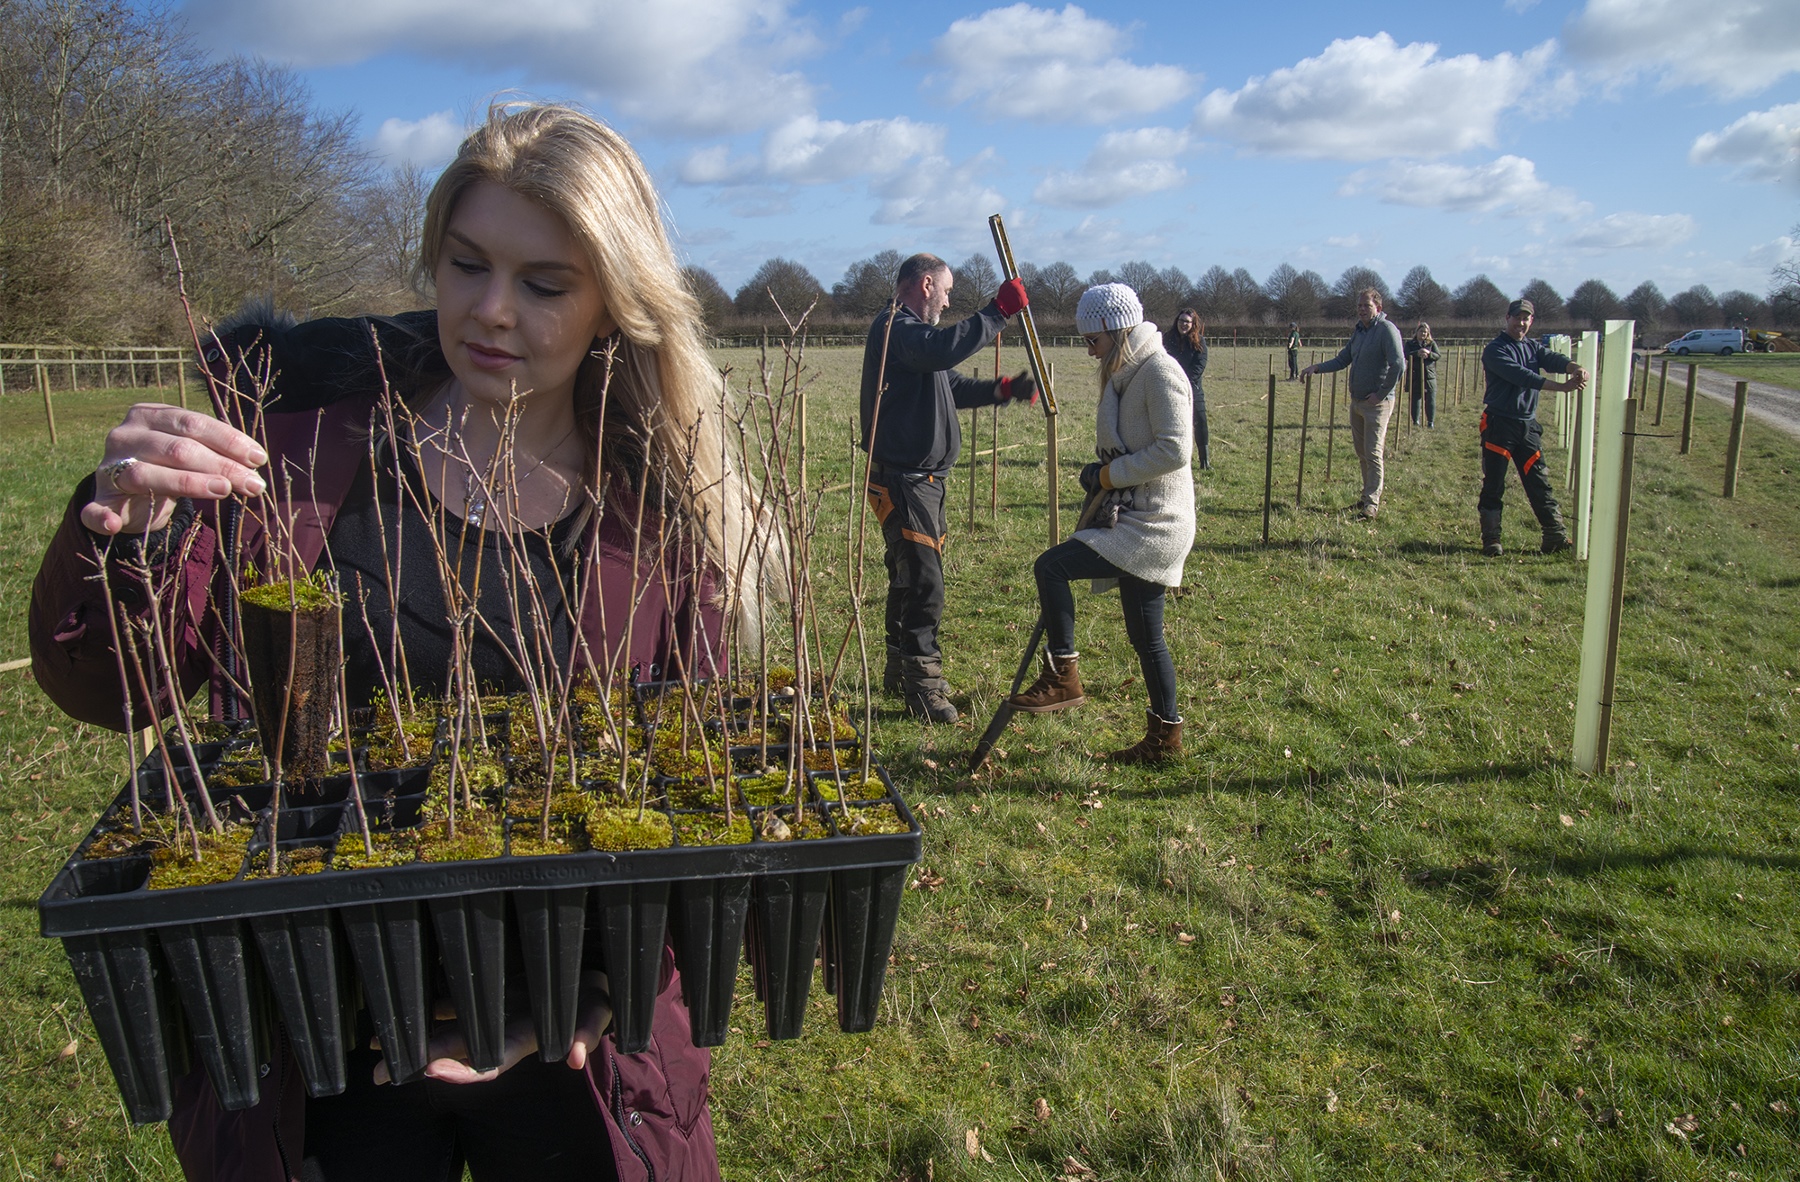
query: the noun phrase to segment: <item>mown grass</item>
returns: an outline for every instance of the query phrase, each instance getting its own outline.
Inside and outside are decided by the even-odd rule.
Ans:
[[[1309,434],[1306,494],[1293,506],[1300,387],[1280,382],[1272,543],[1261,545],[1265,353],[1243,354],[1238,382],[1219,349],[1208,382],[1215,470],[1199,477],[1200,535],[1169,617],[1191,756],[1177,768],[1116,770],[1090,755],[1136,739],[1145,701],[1114,597],[1078,596],[1086,707],[1013,723],[989,774],[972,783],[960,770],[1005,686],[1035,614],[1028,563],[1046,542],[1041,415],[1002,413],[999,509],[990,520],[985,457],[972,528],[966,482],[953,480],[945,650],[965,722],[931,730],[886,709],[875,740],[926,824],[925,859],[907,895],[879,1027],[867,1037],[836,1034],[831,999],[816,987],[806,1038],[764,1046],[746,974],[731,1042],[714,1055],[714,1114],[727,1178],[1105,1178],[1781,1178],[1800,1173],[1800,1083],[1796,1083],[1800,741],[1800,525],[1791,503],[1800,447],[1751,424],[1736,501],[1719,499],[1729,408],[1698,402],[1694,454],[1677,458],[1672,440],[1641,439],[1611,772],[1588,779],[1568,761],[1586,567],[1542,556],[1516,484],[1509,493],[1507,557],[1484,561],[1475,549],[1476,409],[1446,397],[1435,432],[1401,430],[1381,519],[1367,524],[1345,512],[1357,490],[1341,411],[1329,485],[1323,431]],[[0,973],[1,1138],[22,1177],[49,1177],[58,1152],[72,1177],[176,1176],[164,1132],[128,1129],[58,947],[35,936],[35,895],[116,781],[123,748],[59,717],[22,673],[0,675],[8,831]],[[6,533],[0,540],[1,658],[24,654],[23,601],[44,538],[124,398],[61,399],[62,446],[47,449],[29,403],[0,404]],[[845,587],[855,350],[816,352],[809,464],[835,515],[818,537],[812,571],[827,598]],[[1060,350],[1065,529],[1079,498],[1072,476],[1092,441],[1092,362]],[[879,541],[869,546],[867,608],[880,618]],[[752,353],[736,351],[734,383],[755,369]]]
[[[1800,354],[1779,353],[1751,355],[1741,354],[1726,358],[1711,356],[1695,359],[1706,368],[1729,374],[1738,378],[1771,383],[1800,390]],[[1676,359],[1671,359],[1671,370],[1677,363]],[[1688,359],[1680,359],[1679,364],[1685,364]]]

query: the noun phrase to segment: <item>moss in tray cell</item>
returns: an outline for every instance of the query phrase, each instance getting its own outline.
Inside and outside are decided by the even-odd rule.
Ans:
[[[790,779],[784,770],[778,770],[758,776],[746,777],[739,780],[739,785],[744,801],[755,806],[770,806],[794,800],[797,789],[795,782]]]
[[[153,890],[216,884],[234,879],[242,865],[253,830],[251,825],[227,826],[223,833],[201,832],[199,839],[201,858],[195,861],[191,836],[183,836],[178,844],[164,845],[155,851],[148,886]]]
[[[247,588],[240,593],[241,602],[271,610],[279,611],[291,609],[302,611],[338,606],[342,600],[327,587],[322,579],[325,572],[319,572],[300,580],[276,582]]]
[[[795,824],[794,811],[791,807],[764,810],[757,818],[757,831],[765,840],[776,841],[823,839],[830,836],[828,828],[816,813],[810,809],[804,811],[799,822]]]
[[[307,846],[281,851],[278,871],[272,875],[268,868],[268,853],[266,849],[258,851],[252,858],[246,874],[246,878],[261,879],[316,874],[326,869],[329,863],[327,848],[321,846]]]
[[[83,854],[84,860],[103,860],[127,855],[137,851],[146,844],[147,838],[145,834],[134,833],[127,829],[105,833],[97,837],[87,848]]]
[[[597,808],[589,823],[590,841],[594,849],[608,851],[665,848],[672,844],[672,833],[669,817],[658,811],[629,807],[604,807]]]
[[[515,821],[510,834],[510,854],[516,857],[529,857],[570,854],[583,852],[589,848],[585,836],[585,830],[578,824],[572,826],[567,820],[553,817],[551,838],[547,841],[542,839],[537,821],[523,822]]]
[[[807,769],[815,771],[838,771],[860,766],[862,755],[857,748],[823,748],[804,751],[803,760]]]
[[[734,813],[728,825],[723,813],[678,814],[675,818],[675,831],[683,845],[700,846],[750,843],[752,835],[749,818],[741,812]]]
[[[408,864],[417,860],[419,836],[416,831],[371,833],[372,853],[365,852],[360,833],[348,833],[340,839],[332,865],[338,869],[358,869],[388,867]]]
[[[418,844],[418,861],[437,863],[499,858],[505,852],[500,820],[487,812],[458,809],[455,836],[450,837],[446,820],[434,819],[421,829]]]
[[[878,775],[871,775],[865,780],[857,779],[855,764],[846,769],[844,780],[821,779],[815,780],[814,784],[821,797],[828,801],[843,799],[854,802],[886,799],[888,793],[887,786]]]
[[[839,814],[836,818],[840,832],[847,836],[866,836],[907,833],[911,829],[893,805],[884,804],[870,807],[849,808],[846,815]]]
[[[683,780],[668,785],[667,794],[672,806],[682,809],[716,807],[723,807],[729,783],[728,779],[720,777],[709,781],[703,778]]]
[[[585,821],[597,806],[597,800],[587,792],[563,786],[551,795],[550,810],[553,820],[563,818],[567,821]],[[542,815],[544,804],[544,796],[541,787],[515,787],[506,795],[505,806],[507,815],[518,820],[534,820]]]
[[[269,777],[260,760],[239,760],[219,765],[206,778],[208,787],[215,790],[240,788],[267,781]]]

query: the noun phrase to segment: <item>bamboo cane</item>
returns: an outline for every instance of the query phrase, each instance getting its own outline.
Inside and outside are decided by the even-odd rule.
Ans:
[[[1051,382],[1051,374],[1044,361],[1031,309],[1028,304],[1019,313],[1032,370],[1040,389],[1046,421],[1047,459],[1047,493],[1050,545],[1060,542],[1058,490],[1057,404]],[[995,214],[989,218],[990,229],[1000,261],[1004,280],[1012,280],[1019,277],[1001,215]]]

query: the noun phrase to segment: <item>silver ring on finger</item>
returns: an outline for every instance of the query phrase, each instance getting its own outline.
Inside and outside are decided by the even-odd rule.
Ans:
[[[114,493],[125,495],[131,495],[121,487],[120,478],[126,471],[140,462],[137,457],[127,456],[112,462],[103,466],[101,470]]]

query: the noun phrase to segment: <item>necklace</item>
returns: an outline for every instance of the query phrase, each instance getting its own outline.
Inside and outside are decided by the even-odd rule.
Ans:
[[[476,476],[474,466],[469,465],[463,518],[468,525],[478,529],[482,527],[491,506]],[[574,425],[525,472],[512,482],[515,493],[561,448],[574,433]]]

